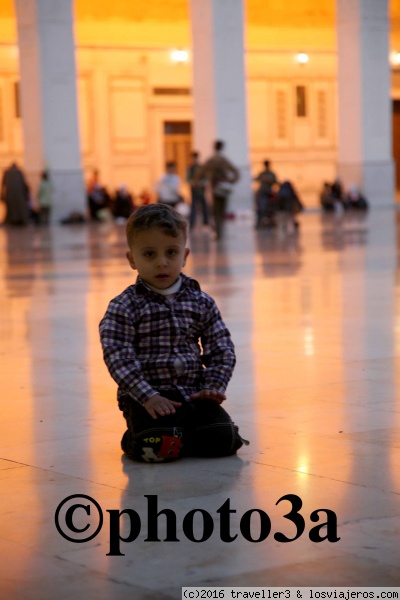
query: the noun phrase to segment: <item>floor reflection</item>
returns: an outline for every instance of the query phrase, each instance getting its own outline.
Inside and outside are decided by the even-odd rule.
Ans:
[[[227,222],[225,239],[217,242],[209,230],[195,229],[188,240],[191,252],[186,269],[216,300],[231,331],[239,360],[228,392],[229,411],[251,444],[234,458],[214,461],[188,459],[176,464],[141,466],[122,457],[119,445],[124,423],[115,401],[116,388],[103,364],[97,326],[110,300],[137,277],[127,264],[124,226],[109,223],[46,228],[0,229],[1,369],[3,397],[0,436],[1,513],[5,518],[0,545],[8,559],[8,578],[0,582],[1,597],[51,598],[55,588],[60,599],[85,591],[86,597],[178,598],[181,585],[305,585],[367,586],[400,585],[398,539],[400,511],[400,402],[399,398],[400,292],[400,219],[396,211],[384,209],[363,215],[302,214],[300,232],[288,235],[280,229],[255,231],[251,221]],[[78,493],[91,495],[106,510],[133,508],[146,518],[146,494],[157,494],[160,508],[174,509],[181,534],[183,516],[193,509],[207,510],[218,524],[218,508],[229,498],[235,512],[230,516],[238,538],[228,544],[219,540],[217,526],[211,540],[196,544],[184,538],[174,544],[145,542],[145,529],[133,544],[123,543],[125,558],[107,557],[109,534],[105,528],[91,543],[75,545],[63,539],[54,528],[54,509],[64,497]],[[294,544],[280,544],[272,537],[275,531],[292,532],[279,499],[288,493],[300,496],[307,530]],[[338,519],[340,542],[315,544],[308,538],[311,511],[322,508],[334,510]],[[252,509],[264,510],[272,521],[271,537],[257,545],[240,536],[240,516]]]

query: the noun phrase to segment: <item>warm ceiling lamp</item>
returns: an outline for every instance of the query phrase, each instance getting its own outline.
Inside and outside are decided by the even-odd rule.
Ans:
[[[308,54],[302,52],[302,53],[297,54],[296,59],[299,64],[304,64],[308,63],[309,59],[309,58]]]
[[[183,49],[173,49],[171,53],[171,58],[173,62],[178,63],[185,63],[188,61],[189,55],[188,51]]]
[[[393,67],[397,67],[400,66],[400,52],[395,50],[390,53],[390,62]]]

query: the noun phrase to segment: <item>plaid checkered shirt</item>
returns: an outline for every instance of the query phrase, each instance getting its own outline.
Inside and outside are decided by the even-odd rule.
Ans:
[[[137,282],[111,301],[105,315],[100,323],[100,336],[105,362],[111,375],[118,385],[118,398],[127,394],[140,403],[162,390],[178,389],[188,402],[191,393],[204,389],[224,392],[231,377],[236,361],[233,342],[214,300],[202,291],[197,281],[181,273],[182,283],[180,289],[171,303],[164,296],[150,290],[138,276]],[[177,358],[184,369],[176,370]]]

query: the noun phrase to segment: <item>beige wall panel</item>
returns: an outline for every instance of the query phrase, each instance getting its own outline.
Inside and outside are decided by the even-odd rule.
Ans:
[[[14,155],[22,158],[23,150],[23,144],[22,123],[22,119],[14,119],[12,130],[12,136],[11,151]]]
[[[303,150],[309,148],[312,137],[311,123],[309,119],[299,118],[295,120],[294,124],[293,137],[294,147],[299,150]]]
[[[140,79],[124,77],[126,78],[111,78],[109,86],[111,138],[112,151],[116,153],[137,152],[142,152],[146,149],[147,125],[147,112],[144,81]]]
[[[255,79],[247,82],[248,117],[249,129],[249,145],[253,151],[262,150],[271,145],[271,116],[270,99],[268,93],[268,81]]]
[[[307,153],[296,153],[292,159],[284,157],[282,161],[278,158],[273,160],[273,165],[280,181],[289,180],[293,183],[306,207],[311,208],[320,206],[319,195],[323,181],[333,181],[336,175],[335,157],[330,153],[316,157],[309,157]]]
[[[313,115],[312,123],[313,125],[313,144],[315,147],[326,148],[336,147],[337,141],[337,137],[336,133],[337,129],[336,92],[336,87],[333,81],[328,81],[324,82],[314,82],[311,97],[311,103]]]
[[[292,87],[290,83],[284,82],[274,82],[272,86],[272,101],[273,109],[270,118],[272,122],[273,132],[273,148],[289,148],[293,142],[293,113],[292,108],[293,104],[292,91]]]
[[[134,195],[138,195],[145,189],[150,189],[151,174],[149,165],[127,164],[123,165],[118,165],[113,167],[113,179],[110,192],[117,188],[122,184],[127,185],[129,189]]]

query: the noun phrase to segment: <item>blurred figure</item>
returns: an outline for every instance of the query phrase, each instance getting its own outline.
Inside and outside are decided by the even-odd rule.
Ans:
[[[276,200],[276,188],[278,184],[276,174],[270,169],[270,160],[264,160],[264,169],[256,176],[255,181],[259,182],[259,187],[255,194],[256,214],[256,228],[258,229],[263,226],[271,228],[276,226],[276,214],[278,206]]]
[[[225,216],[228,200],[233,188],[233,184],[237,182],[240,176],[238,169],[224,156],[224,142],[220,140],[214,141],[214,153],[200,168],[196,173],[193,182],[195,186],[204,178],[208,179],[212,192],[212,205],[216,237],[218,239],[222,238],[224,216]]]
[[[343,187],[341,182],[339,178],[336,178],[332,185],[327,182],[323,183],[323,189],[320,196],[321,205],[323,210],[327,212],[331,212],[334,211],[338,213],[342,213],[345,207]]]
[[[143,189],[139,196],[139,198],[141,205],[147,205],[151,203],[152,202],[152,198],[150,193],[147,189]]]
[[[274,184],[277,184],[277,178],[275,172],[271,170],[271,164],[270,160],[265,160],[263,164],[264,164],[264,168],[255,179],[257,181],[260,183],[260,189],[266,194],[270,194],[273,190]]]
[[[205,196],[206,179],[202,179],[195,183],[195,177],[201,166],[199,160],[199,152],[192,152],[191,157],[191,162],[187,169],[187,180],[191,189],[191,204],[189,224],[190,229],[193,229],[196,221],[196,217],[199,210],[202,212],[203,221],[203,225],[208,225],[209,220],[208,217],[208,208]]]
[[[331,189],[332,197],[337,201],[341,203],[343,202],[343,195],[344,197],[343,191],[343,187],[340,179],[336,178],[333,183],[331,187]]]
[[[283,217],[283,224],[288,233],[291,233],[298,229],[299,223],[296,219],[296,215],[303,210],[303,206],[291,182],[289,181],[284,181],[281,185],[277,197],[278,208],[281,212]]]
[[[184,201],[182,196],[180,194],[181,180],[177,172],[176,162],[172,161],[166,162],[166,172],[159,180],[156,187],[157,197],[157,203],[167,204],[174,208],[181,202]]]
[[[100,184],[98,170],[94,170],[92,177],[89,182],[87,188],[87,199],[90,218],[93,220],[99,221],[103,220],[101,211],[109,207],[110,201],[109,195],[105,187]]]
[[[50,220],[50,214],[53,203],[53,185],[49,177],[49,174],[47,170],[43,170],[41,174],[41,179],[38,190],[37,197],[37,201],[39,213],[39,223],[41,224],[48,225]]]
[[[116,219],[123,219],[127,220],[132,213],[134,212],[135,208],[132,194],[130,193],[126,184],[121,184],[117,190],[114,199],[112,210],[113,214]]]
[[[96,168],[92,171],[92,175],[88,181],[87,186],[87,191],[88,195],[92,193],[94,191],[99,187],[100,187],[99,178],[99,172]]]
[[[336,178],[333,183],[331,189],[332,196],[334,203],[334,209],[337,214],[342,214],[345,208],[344,203],[344,193],[342,184],[340,179]]]
[[[24,175],[21,169],[14,163],[4,171],[1,188],[1,199],[4,200],[6,207],[6,214],[5,223],[17,226],[24,226],[28,224],[29,220],[29,207],[30,191]]]
[[[353,184],[349,188],[344,198],[344,206],[347,211],[347,209],[368,210],[368,203],[365,197],[361,192],[358,186]]]
[[[332,187],[330,183],[324,181],[323,185],[322,190],[320,194],[320,203],[323,210],[327,212],[331,212],[335,210],[335,201],[332,194]]]

